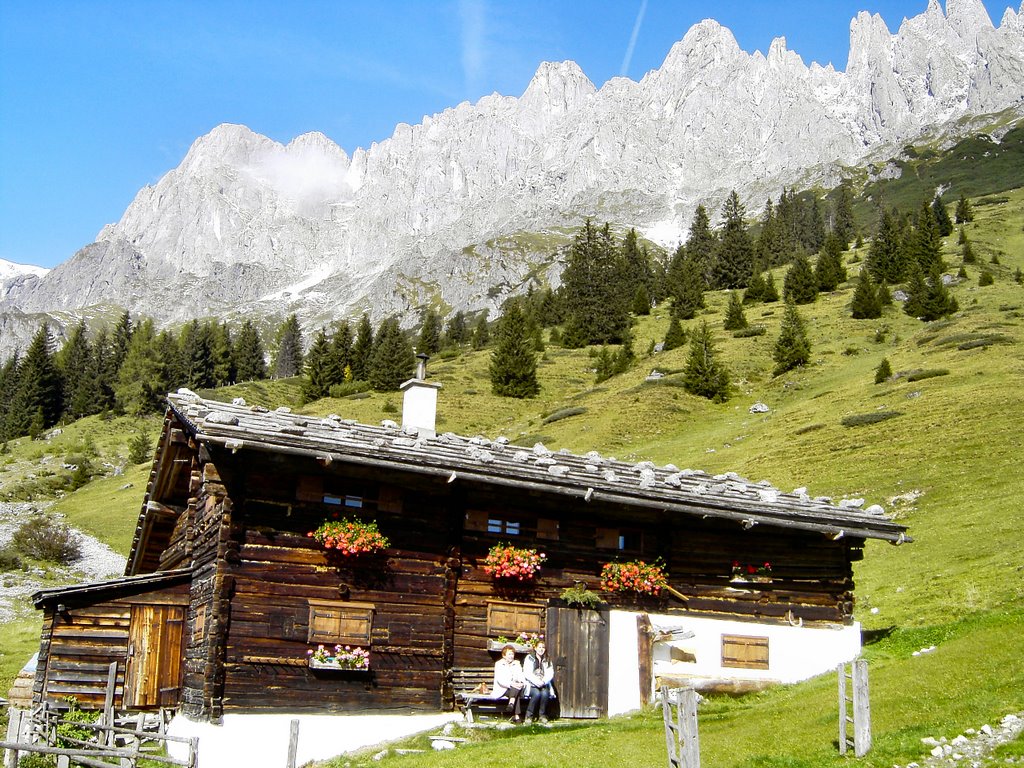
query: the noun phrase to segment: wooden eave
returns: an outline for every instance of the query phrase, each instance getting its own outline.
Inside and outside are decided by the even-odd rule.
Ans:
[[[168,397],[171,409],[195,441],[233,452],[249,450],[311,458],[326,466],[334,462],[430,476],[450,482],[466,482],[518,489],[590,502],[598,501],[634,509],[730,520],[747,529],[761,525],[818,532],[833,538],[878,539],[898,544],[911,540],[904,527],[882,514],[850,506],[835,506],[829,500],[779,491],[766,482],[752,483],[733,473],[712,476],[700,471],[680,470],[674,466],[656,467],[650,462],[631,464],[591,453],[581,456],[564,451],[551,452],[538,445],[531,450],[511,445],[506,439],[466,438],[449,433],[423,439],[394,425],[370,426],[335,417],[321,418],[291,414],[287,408],[271,412],[264,408],[204,400],[186,389]]]
[[[191,569],[178,569],[170,571],[118,578],[104,581],[87,583],[37,591],[32,596],[33,605],[38,609],[48,604],[70,601],[80,601],[84,598],[92,599],[114,595],[133,594],[142,591],[151,591],[155,588],[161,588],[189,581],[192,574]]]

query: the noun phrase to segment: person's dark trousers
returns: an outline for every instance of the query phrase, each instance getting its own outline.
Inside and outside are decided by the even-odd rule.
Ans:
[[[532,719],[536,716],[546,717],[548,703],[550,696],[550,685],[543,685],[545,686],[531,688],[526,714],[527,719]]]

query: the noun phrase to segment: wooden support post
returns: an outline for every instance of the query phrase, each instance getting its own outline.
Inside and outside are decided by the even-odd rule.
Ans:
[[[853,662],[854,753],[856,757],[863,757],[871,748],[871,726],[867,660],[859,659]]]
[[[191,737],[189,740],[189,752],[187,768],[198,768],[198,751],[199,737]]]
[[[110,663],[108,670],[107,684],[105,692],[103,712],[101,720],[101,724],[111,727],[115,725],[115,719],[113,709],[114,697],[116,686],[118,662],[115,661]],[[104,738],[100,742],[108,746],[113,746],[114,742],[114,736],[113,731],[107,731]]]
[[[290,730],[288,750],[287,768],[296,768],[297,751],[298,747],[299,723],[299,719],[292,719],[290,722]]]
[[[669,768],[700,768],[699,741],[697,722],[697,692],[691,688],[673,691],[676,698],[674,717],[672,695],[664,685],[661,689]]]
[[[649,617],[645,612],[637,616],[638,671],[639,677],[639,689],[641,706],[647,706],[650,700],[653,683],[653,642],[651,630],[651,623]]]
[[[669,768],[681,768],[681,761],[677,748],[678,740],[677,727],[673,715],[671,702],[669,696],[669,689],[665,686],[661,686],[661,692],[664,726],[668,758],[668,764]]]
[[[838,702],[839,722],[838,745],[840,755],[845,755],[848,747],[847,726],[849,719],[846,686],[846,664],[842,663],[837,666],[838,690]]]
[[[25,713],[21,709],[10,708],[6,741],[10,743],[15,743],[20,742],[20,736],[23,716]],[[17,750],[10,749],[5,751],[5,757],[4,764],[5,768],[16,768],[19,757]]]

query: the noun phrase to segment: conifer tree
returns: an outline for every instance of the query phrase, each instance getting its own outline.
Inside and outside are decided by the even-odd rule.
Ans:
[[[475,323],[471,341],[471,345],[474,350],[479,350],[485,348],[490,342],[490,332],[487,318],[488,314],[486,310],[479,315]]]
[[[374,334],[368,313],[363,313],[356,331],[356,337],[352,347],[351,360],[351,370],[354,380],[361,381],[369,381],[370,360],[374,346]]]
[[[95,412],[100,413],[115,408],[115,398],[114,393],[117,376],[117,369],[114,363],[112,341],[108,328],[105,324],[98,331],[92,345],[92,350],[96,375],[96,401]]]
[[[19,436],[17,420],[18,415],[14,410],[14,403],[20,384],[20,370],[21,358],[18,349],[0,366],[0,440],[5,446],[7,440]]]
[[[874,384],[881,384],[893,376],[892,372],[891,365],[887,358],[883,358],[875,370],[874,379]]]
[[[469,333],[464,312],[460,310],[454,313],[448,320],[444,334],[444,345],[450,347],[457,347],[464,343],[468,340]],[[543,301],[553,300],[553,294],[550,288],[548,288]],[[547,325],[544,321],[544,305],[542,302],[541,323]]]
[[[893,306],[893,298],[891,290],[889,288],[887,283],[883,279],[878,285],[877,295],[880,303],[883,308]]]
[[[842,253],[844,249],[840,238],[833,234],[829,234],[826,238],[824,246],[819,254],[815,268],[815,275],[820,291],[829,292],[834,290],[847,279],[847,272],[842,260]]]
[[[883,209],[877,231],[869,249],[867,257],[867,264],[875,281],[891,283],[902,282],[907,273],[907,261],[903,248],[900,223],[895,215]]]
[[[706,208],[700,203],[695,210],[684,246],[686,256],[694,262],[702,279],[702,289],[709,287],[717,246],[717,238],[710,226],[710,221]]]
[[[691,337],[688,357],[684,371],[684,388],[692,394],[719,402],[725,402],[729,396],[729,371],[718,358],[710,328],[705,320],[696,328]]]
[[[376,391],[397,391],[402,383],[413,377],[415,366],[415,358],[412,346],[401,331],[397,319],[389,317],[382,322],[377,331],[369,366],[369,382]]]
[[[753,273],[754,261],[754,249],[744,221],[744,209],[734,189],[723,206],[723,215],[724,221],[721,239],[717,248],[713,267],[711,286],[716,289],[745,288]]]
[[[96,412],[97,390],[97,374],[94,357],[87,336],[85,321],[81,320],[74,328],[57,355],[57,361],[64,387],[63,394],[64,414],[72,420],[78,419]]]
[[[935,219],[932,206],[928,202],[923,202],[917,217],[916,225],[909,235],[908,240],[908,249],[910,257],[917,260],[923,274],[929,274],[934,267],[941,271],[944,267],[942,256],[942,241]]]
[[[934,265],[926,281],[927,289],[925,293],[922,309],[921,318],[926,321],[936,320],[954,313],[959,309],[958,303],[943,282],[941,274]]]
[[[955,210],[954,216],[956,224],[963,224],[973,222],[974,216],[972,206],[969,200],[965,195],[961,193],[960,197]]]
[[[768,197],[761,219],[761,230],[755,245],[756,262],[755,271],[769,268],[784,261],[787,249],[783,229],[783,224],[776,214],[772,200]]]
[[[180,353],[179,341],[169,329],[163,329],[153,342],[155,357],[160,363],[160,375],[164,392],[173,390],[187,384],[186,368]],[[154,388],[160,388],[154,382]]]
[[[634,294],[632,305],[632,312],[638,316],[646,316],[650,315],[651,307],[651,302],[650,295],[645,285],[638,285]]]
[[[861,269],[851,303],[851,316],[855,319],[874,319],[882,316],[882,306],[879,296],[878,287],[871,278],[869,270]]]
[[[744,304],[751,304],[757,302],[762,301],[765,294],[766,284],[764,276],[762,272],[756,272],[753,276],[744,292],[742,300]]]
[[[518,302],[508,302],[503,315],[498,323],[495,334],[496,342],[489,366],[489,372],[493,393],[500,396],[522,398],[535,396],[540,390],[536,374],[537,363],[532,341],[527,331],[527,325]]]
[[[441,337],[442,327],[440,315],[428,307],[421,312],[421,326],[416,351],[430,355],[436,354],[441,349]]]
[[[146,318],[133,332],[127,353],[119,370],[115,394],[117,405],[123,412],[137,416],[149,414],[159,409],[163,398],[168,388],[165,378],[165,366],[155,344],[156,335],[154,331],[152,320]]]
[[[963,263],[968,264],[968,263],[973,264],[977,262],[977,259],[974,253],[970,241],[965,237],[962,244],[962,259]]]
[[[686,343],[686,333],[682,326],[678,317],[671,315],[668,329],[663,342],[663,351],[668,351],[680,347]]]
[[[328,396],[330,383],[328,378],[331,352],[331,341],[327,336],[325,329],[321,327],[317,333],[305,359],[305,374],[301,386],[301,394],[304,403],[312,402]]]
[[[806,365],[810,359],[810,344],[803,320],[793,302],[787,301],[785,312],[781,325],[780,334],[773,351],[773,359],[776,365],[773,371],[773,376],[778,376],[796,367]]]
[[[765,281],[762,300],[765,303],[772,303],[777,302],[781,299],[775,282],[773,273],[768,272]]]
[[[276,351],[273,368],[275,378],[286,378],[299,375],[303,367],[303,345],[302,330],[297,317],[293,312],[279,327],[276,336]]]
[[[15,426],[14,434],[25,434],[31,426],[33,419],[41,418],[41,429],[46,429],[56,424],[62,414],[63,382],[53,352],[53,342],[48,326],[45,322],[35,334],[26,351],[19,368],[19,384],[12,409],[13,422]]]
[[[731,291],[724,324],[724,330],[740,330],[748,327],[748,322],[745,316],[742,303],[740,299],[740,295],[738,291]]]
[[[350,324],[347,320],[340,323],[331,339],[330,349],[325,365],[325,377],[328,387],[344,383],[347,376],[351,376],[352,351],[353,336]]]
[[[626,296],[635,297],[639,289],[643,288],[649,299],[652,285],[652,273],[649,255],[644,247],[640,245],[636,230],[631,228],[624,237],[621,248],[620,265],[621,275],[619,279],[622,290]]]
[[[938,233],[940,237],[946,237],[953,233],[953,223],[944,204],[943,204],[940,196],[936,195],[931,204],[932,212]]]
[[[129,311],[125,310],[120,317],[115,327],[111,337],[111,362],[115,375],[119,370],[128,350],[134,330],[133,323]]]
[[[699,311],[705,307],[705,299],[704,295],[705,283],[702,273],[702,269],[698,261],[680,248],[682,255],[678,262],[672,278],[672,299],[671,316],[681,319],[693,319]]]
[[[211,321],[209,331],[211,339],[212,374],[214,385],[219,387],[234,383],[236,376],[236,371],[234,363],[233,342],[230,330],[226,322]]]
[[[805,304],[814,302],[818,294],[818,283],[808,257],[803,253],[798,253],[784,278],[783,296],[787,302],[798,304]]]
[[[910,266],[909,275],[905,288],[906,299],[903,307],[905,314],[917,318],[923,318],[928,291],[928,287],[920,266],[917,262],[913,261]]]
[[[849,183],[845,182],[840,185],[838,194],[835,199],[832,232],[843,244],[842,250],[848,249],[850,244],[856,237],[856,226],[853,212],[852,195]]]
[[[214,383],[214,365],[212,347],[212,340],[208,325],[201,325],[196,319],[183,328],[179,339],[180,351],[185,377],[185,385],[194,390],[212,387]]]
[[[266,370],[265,353],[259,333],[251,320],[245,319],[239,332],[238,338],[234,348],[234,364],[237,381],[254,381],[266,378]]]
[[[623,295],[621,288],[621,260],[607,224],[599,231],[589,218],[574,239],[562,277],[562,290],[565,297],[567,315],[563,343],[578,346],[594,343],[619,342],[629,323],[629,310],[630,294]]]

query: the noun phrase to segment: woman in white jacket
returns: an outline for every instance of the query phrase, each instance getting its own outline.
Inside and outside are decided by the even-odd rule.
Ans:
[[[521,695],[526,684],[523,668],[519,661],[515,659],[515,648],[511,645],[507,645],[502,648],[501,657],[495,664],[492,696],[496,698],[506,696],[509,700],[506,710],[513,713],[512,722],[520,722],[521,708]]]
[[[553,685],[554,667],[550,660],[546,655],[546,645],[544,641],[540,641],[526,658],[523,665],[523,670],[527,683],[529,694],[526,716],[526,721],[530,723],[539,712],[540,723],[547,723],[547,708],[549,699],[554,697]]]

